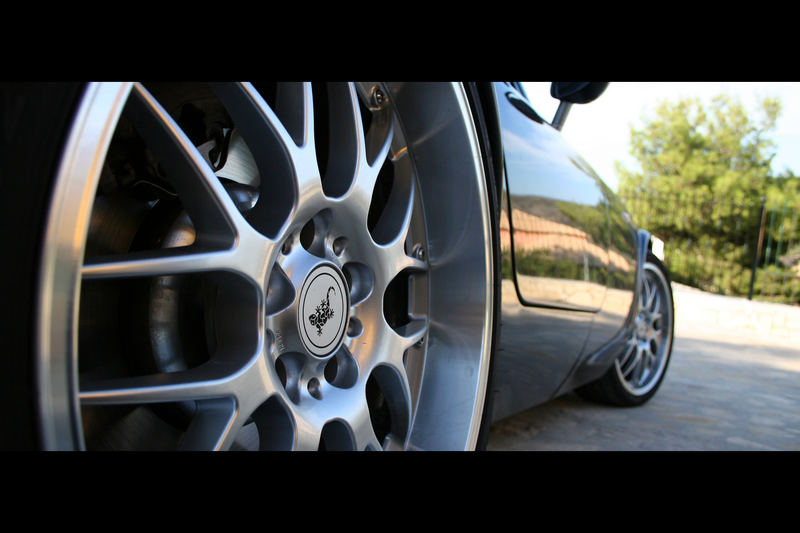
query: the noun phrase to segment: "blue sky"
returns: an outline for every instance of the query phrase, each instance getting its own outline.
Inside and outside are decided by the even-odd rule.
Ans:
[[[667,100],[674,101],[684,97],[698,97],[705,102],[709,102],[713,96],[723,93],[738,97],[748,110],[755,112],[756,102],[764,97],[778,96],[782,103],[782,112],[771,138],[777,143],[776,155],[771,168],[775,174],[788,168],[800,175],[800,82],[612,82],[602,96],[594,102],[572,107],[562,132],[570,144],[585,158],[612,189],[617,189],[617,178],[614,172],[614,160],[620,161],[629,169],[637,169],[635,160],[629,155],[630,125],[639,126],[643,115],[652,113],[658,101]],[[525,83],[524,85],[534,107],[544,118],[551,120],[559,103],[549,95],[549,83],[541,82]]]

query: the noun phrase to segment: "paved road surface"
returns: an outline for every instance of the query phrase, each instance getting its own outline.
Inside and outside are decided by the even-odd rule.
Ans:
[[[656,396],[644,406],[626,409],[597,405],[570,394],[501,421],[492,426],[488,450],[619,450],[699,451],[800,450],[800,347],[794,341],[750,333],[744,328],[729,328],[724,324],[703,323],[703,317],[711,316],[706,307],[713,306],[735,313],[737,306],[750,311],[754,304],[740,299],[719,297],[677,287],[675,294],[678,319],[672,359],[666,378]],[[786,323],[799,326],[797,309],[783,306],[787,311]],[[685,319],[698,309],[704,309],[702,316]],[[763,308],[774,314],[775,306]]]

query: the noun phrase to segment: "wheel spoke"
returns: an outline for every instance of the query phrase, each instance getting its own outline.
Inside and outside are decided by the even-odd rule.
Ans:
[[[238,231],[246,225],[234,203],[202,155],[172,118],[142,85],[135,84],[129,100],[126,115],[148,144],[175,188],[197,231],[197,241],[228,245],[233,241]]]
[[[419,272],[424,272],[428,270],[428,265],[424,259],[426,252],[422,246],[411,251],[412,255],[419,253],[420,257],[406,255],[405,247],[414,211],[416,189],[414,180],[410,178],[408,182],[410,188],[404,202],[395,202],[387,207],[374,231],[373,235],[383,236],[388,242],[378,246],[383,257],[381,264],[383,269],[381,278],[387,283],[393,279],[396,275],[405,270],[413,270]]]
[[[355,442],[356,451],[363,451],[367,450],[374,451],[378,451],[382,450],[382,443],[378,440],[371,422],[369,414],[369,409],[366,404],[366,399],[364,399],[361,411],[361,415],[357,420],[352,422],[353,437]]]
[[[396,332],[399,338],[397,342],[400,354],[412,346],[422,341],[428,332],[428,323],[427,319],[421,318],[413,318],[409,323],[397,329]]]
[[[394,131],[394,127],[393,123],[388,116],[382,113],[378,113],[374,118],[369,130],[366,135],[365,140],[365,150],[366,162],[370,167],[378,170],[382,167],[388,156],[393,139]]]
[[[261,168],[260,162],[274,161],[275,156],[291,159],[293,150],[299,147],[310,146],[313,151],[313,103],[309,84],[304,84],[300,92],[283,92],[278,104],[282,109],[283,121],[263,98],[256,88],[250,83],[212,83],[212,87],[230,114],[244,138],[248,143]],[[300,131],[299,135],[292,136],[287,126],[294,131]],[[270,156],[259,158],[259,154]]]
[[[284,225],[294,206],[307,204],[313,197],[321,194],[321,183],[315,154],[313,99],[311,87],[309,83],[279,91],[276,111],[272,109],[253,85],[248,83],[230,84],[211,84],[230,114],[252,152],[261,176],[261,193],[259,202],[248,217],[257,229],[270,236],[275,236]]]
[[[653,284],[648,281],[645,282],[646,292],[646,299],[644,308],[651,311],[653,304],[657,291]]]
[[[645,373],[647,367],[649,351],[642,351],[635,368],[632,381],[637,386],[641,386]]]
[[[193,369],[171,373],[164,373],[151,375],[100,380],[83,380],[80,385],[80,402],[87,405],[111,405],[168,402],[209,399],[233,396],[237,393],[236,381],[238,366],[229,363],[209,362]]]
[[[362,451],[382,451],[382,443],[378,440],[373,431],[370,433],[365,433],[364,437],[357,439],[357,450]]]
[[[627,379],[633,370],[638,366],[640,362],[642,357],[642,353],[640,348],[636,345],[634,354],[635,355],[627,367],[622,369],[623,376]]]
[[[368,205],[371,200],[379,174],[389,154],[394,134],[394,127],[391,121],[387,122],[380,118],[377,123],[373,123],[364,138],[359,134],[358,151],[358,161],[351,195],[356,194],[360,202],[366,201]],[[354,111],[356,126],[358,132],[364,131],[356,101]],[[356,98],[354,92],[352,98]]]
[[[83,265],[82,272],[84,279],[93,279],[171,275],[224,270],[240,272],[240,268],[236,263],[237,255],[234,250],[214,251],[199,251],[192,247],[159,250],[91,258]]]
[[[417,193],[415,181],[412,174],[408,158],[403,158],[404,164],[395,171],[395,175],[407,174],[401,179],[396,179],[395,192],[397,200],[388,204],[373,232],[378,240],[402,244],[405,240],[409,231]]]
[[[373,85],[368,89],[362,85],[361,89],[365,102],[371,113],[369,127],[365,128],[361,121],[359,100],[357,95],[358,91],[354,84],[350,84],[353,106],[360,132],[365,132],[363,144],[365,158],[364,161],[371,166],[380,168],[388,152],[384,151],[392,140],[394,122],[382,88],[377,85]]]
[[[180,445],[180,450],[201,451],[214,451],[229,448],[235,438],[237,432],[243,423],[243,417],[237,415],[236,401],[232,398],[221,398],[197,402],[197,409]]]
[[[652,370],[655,366],[657,362],[657,357],[655,352],[649,351],[648,354],[648,371]]]
[[[326,102],[317,102],[316,105],[321,109],[325,109],[327,103],[328,115],[314,126],[327,142],[327,146],[317,146],[317,151],[322,154],[319,163],[325,194],[332,198],[340,197],[347,193],[353,185],[359,163],[364,157],[365,146],[359,101],[354,84],[340,83],[324,83],[324,93],[319,84],[318,97],[325,98]]]
[[[648,286],[646,281],[642,284],[642,288],[639,297],[639,311],[646,309],[646,303],[648,296]]]
[[[663,315],[659,312],[653,312],[653,313],[649,315],[650,322],[653,324],[661,319]],[[657,331],[660,331],[661,327],[660,329],[659,327]]]
[[[391,415],[391,430],[393,438],[401,438],[406,435],[411,423],[412,406],[411,389],[408,378],[402,359],[402,351],[400,357],[391,359],[388,364],[380,365],[374,370],[373,375],[379,383],[386,404]]]
[[[626,342],[627,348],[619,362],[620,368],[624,367],[636,348],[636,337],[634,336]]]
[[[321,437],[321,428],[301,418],[295,417],[295,440],[292,449],[296,451],[318,451]]]

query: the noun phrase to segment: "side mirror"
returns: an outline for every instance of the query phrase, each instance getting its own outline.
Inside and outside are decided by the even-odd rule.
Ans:
[[[551,96],[561,101],[551,125],[557,129],[561,130],[565,121],[572,104],[583,104],[591,102],[598,98],[606,89],[610,83],[607,82],[553,82],[550,89]]]

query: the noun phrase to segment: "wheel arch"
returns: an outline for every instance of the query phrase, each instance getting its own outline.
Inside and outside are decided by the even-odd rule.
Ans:
[[[473,117],[479,137],[483,159],[486,173],[494,187],[494,195],[497,201],[495,206],[499,211],[499,203],[502,196],[503,154],[499,122],[492,86],[487,82],[465,82],[465,87]]]

